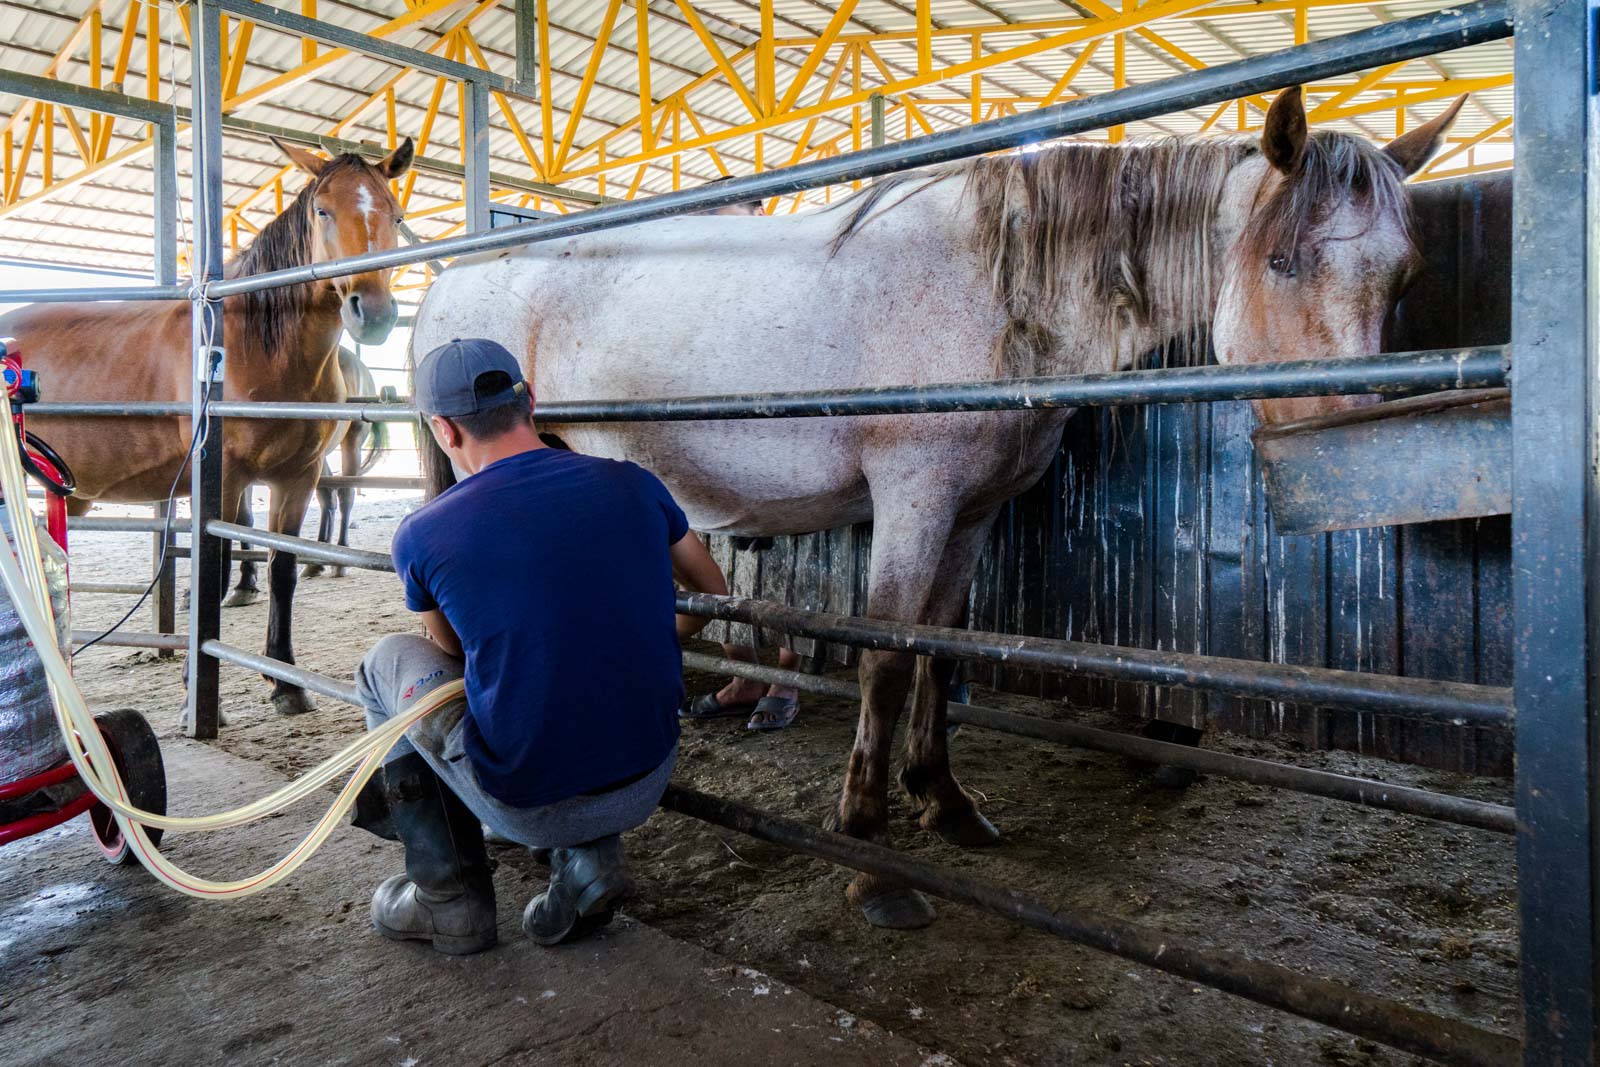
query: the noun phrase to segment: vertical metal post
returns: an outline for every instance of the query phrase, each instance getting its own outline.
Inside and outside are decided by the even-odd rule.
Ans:
[[[192,429],[204,442],[191,461],[191,599],[188,656],[189,701],[185,719],[186,733],[195,738],[216,738],[218,727],[218,661],[200,651],[204,642],[218,638],[224,578],[222,541],[204,532],[208,521],[220,517],[222,480],[222,420],[206,413],[205,403],[223,398],[223,302],[198,296],[193,300],[193,400]],[[196,243],[193,274],[196,285],[223,277],[221,110],[222,82],[220,13],[209,0],[198,0],[194,8],[192,52],[193,134],[192,174]]]
[[[174,540],[169,534],[164,538],[161,532],[152,535],[152,577],[155,583],[151,603],[154,629],[156,633],[175,634],[175,580],[176,564],[169,549]],[[165,519],[169,513],[169,506],[164,500],[154,506],[154,518]],[[160,649],[156,654],[162,658],[170,658],[173,654],[172,649]]]
[[[1597,189],[1595,19],[1600,0],[1517,0],[1513,308],[1513,571],[1518,862],[1526,1064],[1542,1067],[1586,1067],[1600,1061],[1597,988],[1600,984],[1600,841],[1600,788],[1600,653],[1600,493],[1596,473],[1600,402],[1595,349],[1600,291]]]
[[[882,93],[874,93],[869,97],[870,113],[870,141],[871,147],[876,148],[882,146],[885,142],[885,98]]]
[[[480,82],[466,82],[464,96],[465,108],[461,117],[462,135],[464,150],[466,219],[468,232],[487,230],[490,224],[488,113],[489,95],[487,87]]]
[[[533,84],[538,75],[538,62],[536,50],[536,0],[514,0],[515,24],[515,37],[514,48],[517,80],[527,85]]]
[[[178,201],[176,160],[177,140],[175,119],[154,124],[154,183],[153,196],[155,282],[159,284],[175,284],[177,276],[176,250]]]

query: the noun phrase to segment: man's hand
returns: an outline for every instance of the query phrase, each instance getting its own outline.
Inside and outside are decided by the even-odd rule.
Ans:
[[[728,590],[725,577],[719,567],[697,535],[692,530],[670,548],[670,559],[675,579],[684,588],[692,592],[727,595]],[[679,614],[676,619],[678,636],[681,641],[693,636],[701,630],[711,621],[707,618]]]
[[[459,637],[442,611],[437,609],[421,613],[421,618],[430,639],[443,651],[449,655],[458,658],[463,658],[463,650]]]

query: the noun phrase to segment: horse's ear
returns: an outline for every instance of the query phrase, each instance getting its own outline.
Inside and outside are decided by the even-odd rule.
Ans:
[[[1286,175],[1294,172],[1301,162],[1308,133],[1301,86],[1293,86],[1282,91],[1271,104],[1267,113],[1261,139],[1261,148],[1264,156],[1275,168]]]
[[[330,161],[315,155],[308,151],[275,138],[270,138],[273,142],[295,166],[314,176],[319,176]]]
[[[408,137],[375,166],[387,179],[392,180],[399,178],[410,168],[414,158],[414,146],[412,138]]]
[[[1438,150],[1446,134],[1468,97],[1460,96],[1444,112],[1428,122],[1396,138],[1387,144],[1383,151],[1400,166],[1404,174],[1408,177],[1418,172]]]

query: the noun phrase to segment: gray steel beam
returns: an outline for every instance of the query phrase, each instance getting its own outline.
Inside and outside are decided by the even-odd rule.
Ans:
[[[469,234],[490,229],[490,165],[488,131],[489,92],[483,82],[473,81],[466,84],[463,99],[465,106],[460,119],[465,162],[464,189],[466,227]]]
[[[225,542],[207,533],[206,522],[221,513],[223,422],[208,406],[222,399],[225,368],[223,301],[219,298],[196,295],[193,308],[192,395],[191,428],[197,440],[191,462],[191,505],[193,516],[190,618],[188,640],[189,664],[189,697],[183,724],[189,736],[205,739],[216,738],[220,721],[217,660],[200,654],[202,644],[219,636],[221,602],[228,576],[224,559]],[[194,100],[192,171],[195,235],[194,284],[199,295],[205,283],[223,277],[222,186],[222,15],[214,0],[198,0],[192,11],[191,83]]]
[[[173,106],[112,91],[81,86],[65,81],[25,74],[14,70],[0,68],[0,92],[43,101],[104,113],[157,125],[174,121]]]
[[[313,39],[361,54],[462,82],[480,80],[502,94],[532,99],[531,89],[512,79],[452,60],[441,58],[425,51],[405,46],[355,30],[249,0],[212,0],[219,9],[259,25],[267,25],[301,37]]]
[[[538,70],[537,43],[536,0],[513,0],[515,17],[514,38],[514,51],[516,63],[516,77],[519,82],[531,86],[536,85]]]
[[[1509,0],[1476,0],[1476,2],[1198,71],[877,148],[627,202],[549,220],[251,276],[208,283],[208,294],[221,296],[411,265],[423,261],[556,239],[734,204],[960,159],[1226,101],[1295,84],[1327,78],[1511,36]]]
[[[1518,355],[1513,377],[1513,582],[1518,838],[1518,902],[1521,919],[1521,974],[1526,1064],[1532,1067],[1587,1067],[1600,1061],[1600,715],[1600,486],[1597,481],[1600,392],[1597,361],[1600,236],[1600,118],[1595,97],[1597,0],[1517,0],[1515,114],[1516,192],[1513,210],[1512,334]]]
[[[154,125],[153,252],[155,281],[162,286],[175,286],[177,281],[177,221],[179,210],[176,161],[177,147],[176,122],[170,114]]]

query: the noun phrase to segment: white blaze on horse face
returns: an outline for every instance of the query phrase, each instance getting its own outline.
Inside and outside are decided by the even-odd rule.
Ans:
[[[365,251],[373,251],[377,211],[370,191],[364,183],[358,187],[356,199],[358,209],[361,213],[366,236],[366,246]]]

